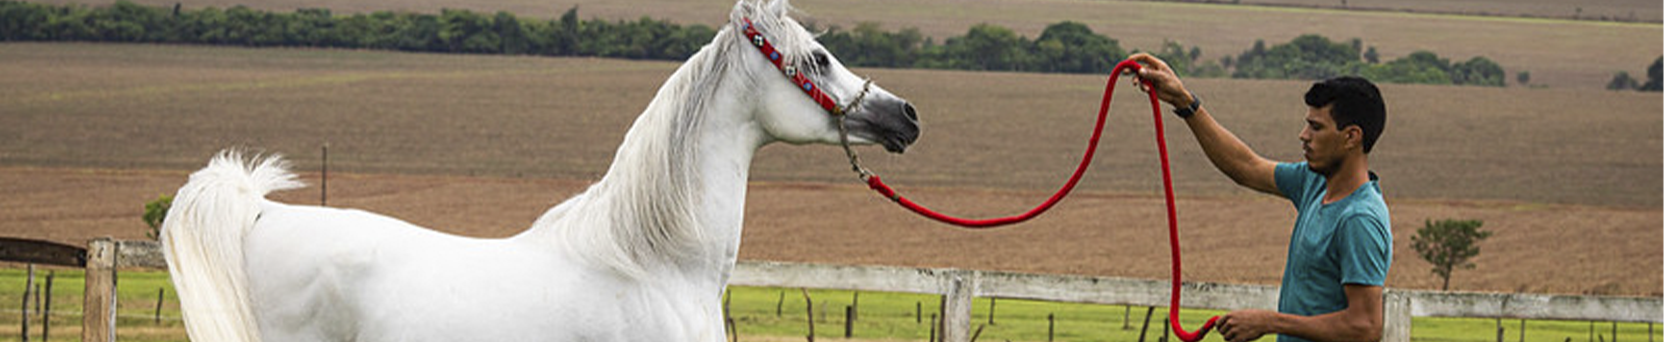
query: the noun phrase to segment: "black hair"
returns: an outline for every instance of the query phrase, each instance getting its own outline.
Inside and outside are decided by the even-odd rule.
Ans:
[[[1305,103],[1312,108],[1319,108],[1333,104],[1330,112],[1338,130],[1353,125],[1359,126],[1363,134],[1363,152],[1369,153],[1384,129],[1386,112],[1384,101],[1377,87],[1368,80],[1354,76],[1340,76],[1316,82],[1304,96]]]

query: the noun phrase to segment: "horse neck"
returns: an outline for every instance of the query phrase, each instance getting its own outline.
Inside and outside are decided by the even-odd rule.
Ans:
[[[684,274],[684,279],[670,280],[724,285],[737,256],[749,166],[754,153],[767,139],[745,116],[751,110],[737,93],[745,87],[744,69],[727,64],[733,62],[725,53],[738,44],[726,44],[730,29],[717,34],[716,42],[701,50],[671,76],[626,135],[607,174],[584,193],[546,213],[525,236],[547,238],[573,254],[642,280],[650,274],[660,278],[666,272]]]

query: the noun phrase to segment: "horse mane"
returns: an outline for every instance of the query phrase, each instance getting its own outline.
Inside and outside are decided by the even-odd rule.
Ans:
[[[549,211],[533,227],[555,225],[556,239],[574,254],[634,278],[641,278],[651,270],[689,260],[709,260],[708,253],[722,253],[711,249],[720,242],[708,241],[697,215],[703,190],[698,170],[699,142],[696,136],[719,92],[727,82],[746,82],[751,78],[734,53],[751,53],[743,36],[736,29],[742,15],[749,18],[761,29],[782,33],[791,19],[783,16],[789,6],[782,0],[766,4],[750,0],[737,3],[732,16],[736,19],[721,29],[709,44],[703,47],[671,75],[626,135],[607,174],[583,193]],[[787,38],[800,35],[784,34],[782,46],[801,46],[800,38]]]

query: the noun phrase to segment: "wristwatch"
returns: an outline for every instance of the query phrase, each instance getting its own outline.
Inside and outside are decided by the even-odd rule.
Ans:
[[[1188,106],[1174,108],[1173,113],[1182,119],[1187,119],[1194,115],[1200,108],[1202,100],[1194,94],[1194,92],[1189,93],[1192,100],[1192,103]]]

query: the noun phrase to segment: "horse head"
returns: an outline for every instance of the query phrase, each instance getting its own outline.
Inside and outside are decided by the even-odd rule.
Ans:
[[[742,62],[737,66],[754,78],[755,100],[760,101],[755,119],[776,140],[795,144],[814,143],[836,144],[841,142],[840,123],[847,131],[848,144],[881,144],[890,152],[901,153],[919,137],[920,130],[916,111],[910,103],[849,70],[806,29],[788,15],[791,10],[788,0],[761,1],[741,0],[732,12],[729,26],[737,43]]]

